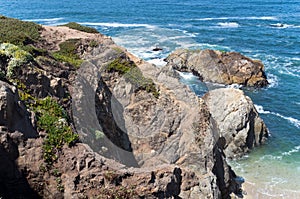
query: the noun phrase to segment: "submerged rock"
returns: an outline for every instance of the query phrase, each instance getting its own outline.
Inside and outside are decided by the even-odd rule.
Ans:
[[[257,146],[265,142],[268,136],[268,130],[262,119],[259,116],[257,111],[254,106],[252,100],[244,94],[241,90],[230,88],[222,88],[214,90],[208,92],[203,98],[208,107],[209,110],[216,122],[218,126],[220,132],[220,136],[226,157],[231,158],[235,158],[240,157],[246,153],[255,146]]]
[[[227,85],[232,84],[238,84],[246,86],[263,87],[269,84],[268,83],[264,70],[264,66],[261,62],[257,60],[253,60],[240,54],[236,52],[222,52],[215,50],[198,50],[192,51],[179,49],[169,55],[166,59],[167,65],[171,66],[175,69],[181,71],[185,71],[192,72],[201,78],[205,82],[209,82],[225,84]]]

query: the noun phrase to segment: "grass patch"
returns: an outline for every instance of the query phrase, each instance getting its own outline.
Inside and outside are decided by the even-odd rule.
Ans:
[[[99,33],[97,29],[81,25],[77,23],[73,22],[69,22],[69,23],[62,25],[63,26],[69,27],[69,28],[77,30],[84,32],[91,33]]]
[[[159,98],[159,91],[157,90],[155,85],[152,79],[148,78],[145,78],[140,70],[136,65],[135,63],[130,60],[126,59],[121,56],[111,62],[108,66],[106,70],[109,72],[117,72],[122,75],[123,75],[126,80],[137,87],[137,90],[144,90],[148,92],[148,93],[152,93],[155,98]]]
[[[79,39],[71,39],[64,42],[63,42],[59,45],[60,49],[60,50],[53,53],[52,56],[58,61],[62,62],[66,62],[76,67],[78,67],[82,64],[83,60],[81,59],[77,53],[77,51]]]
[[[30,44],[31,44],[39,40],[40,36],[40,31],[42,30],[42,26],[32,22],[21,21],[21,20],[10,18],[4,16],[0,16],[0,43],[11,43],[20,46],[24,46]]]

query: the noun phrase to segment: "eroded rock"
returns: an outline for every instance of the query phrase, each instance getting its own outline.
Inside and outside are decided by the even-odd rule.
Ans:
[[[264,70],[264,66],[261,62],[257,60],[253,60],[240,54],[236,52],[222,52],[214,50],[208,50],[210,49],[192,51],[179,49],[169,55],[166,59],[167,65],[171,66],[175,69],[181,71],[185,71],[192,72],[201,78],[205,82],[209,82],[225,84],[227,85],[232,84],[238,84],[246,86],[262,87],[268,84]]]
[[[252,100],[244,94],[241,90],[230,88],[223,88],[214,90],[208,92],[203,98],[207,105],[212,116],[216,121],[217,124],[220,131],[220,139],[222,139],[224,151],[228,158],[233,158],[240,157],[246,153],[255,146],[257,146],[265,142],[268,136],[268,131],[262,119],[260,118],[258,113],[253,104]]]

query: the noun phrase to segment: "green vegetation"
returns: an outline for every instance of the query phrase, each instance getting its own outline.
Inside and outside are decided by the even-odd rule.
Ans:
[[[44,152],[44,157],[45,161],[48,165],[52,165],[55,160],[56,162],[57,158],[57,152],[61,149],[64,144],[68,144],[70,146],[75,143],[78,139],[78,135],[72,132],[71,128],[67,122],[67,115],[64,110],[55,100],[50,97],[46,97],[45,99],[37,100],[33,106],[34,111],[37,115],[37,124],[39,129],[47,132],[47,136],[44,142],[43,148]]]
[[[35,42],[39,40],[40,36],[40,32],[42,29],[42,27],[36,23],[23,21],[17,19],[9,18],[4,16],[0,16],[0,43],[11,43],[19,46],[23,46],[34,43]]]
[[[121,57],[118,57],[109,64],[106,70],[109,72],[117,72],[122,75],[124,75],[124,78],[134,85],[137,86],[138,90],[144,90],[148,92],[148,93],[152,93],[155,98],[159,98],[159,92],[156,88],[154,83],[152,79],[148,78],[145,78],[140,70],[135,64],[135,63],[131,61]]]
[[[97,46],[99,45],[97,41],[93,40],[92,39],[89,43],[89,46],[93,48],[95,47],[99,47]]]
[[[71,39],[64,42],[60,43],[59,48],[60,46],[60,50],[56,52],[55,52],[51,55],[58,61],[62,62],[66,62],[76,67],[78,67],[82,64],[83,60],[81,59],[77,53],[77,51],[79,39]]]
[[[158,98],[159,96],[159,92],[156,88],[154,83],[152,79],[148,78],[145,78],[142,73],[138,67],[134,68],[133,67],[130,71],[125,74],[124,75],[125,79],[126,79],[130,82],[138,87],[138,89],[147,91],[148,93],[152,93],[155,98]]]
[[[69,23],[62,25],[63,26],[69,27],[69,28],[77,30],[84,32],[91,33],[99,33],[97,29],[81,25],[77,23],[73,22],[69,22]]]
[[[42,99],[38,99],[29,94],[29,91],[23,83],[18,80],[14,80],[14,82],[17,86],[19,90],[19,94],[20,98],[26,105],[30,109],[36,113],[37,119],[37,125],[39,130],[47,133],[43,146],[45,163],[50,166],[58,159],[57,154],[61,149],[64,144],[71,146],[77,142],[79,138],[78,134],[73,133],[72,129],[67,122],[67,114],[61,105],[58,104],[53,98],[49,97]],[[56,176],[59,175],[59,172],[54,170],[52,175]]]
[[[120,73],[118,74],[123,74],[128,73],[131,69],[136,68],[136,64],[135,66],[134,62],[130,61],[120,57],[119,57],[114,60],[108,65],[107,69],[109,72],[113,72],[114,71]]]
[[[4,43],[0,44],[0,55],[2,58],[2,59],[6,57],[6,60],[8,60],[8,64],[5,73],[3,70],[2,73],[6,74],[6,77],[9,78],[13,78],[15,75],[18,68],[33,61],[33,56],[29,53],[28,52],[23,50],[19,47],[13,44],[7,43]]]
[[[57,177],[56,180],[57,185],[56,186],[58,191],[60,192],[64,192],[64,186],[63,186],[61,177]]]
[[[102,139],[106,136],[105,135],[102,131],[96,130],[95,132],[95,136],[96,140]]]
[[[29,53],[34,57],[42,56],[46,56],[48,54],[47,50],[39,48],[37,48],[31,45],[25,45],[27,46],[22,46],[21,48]]]

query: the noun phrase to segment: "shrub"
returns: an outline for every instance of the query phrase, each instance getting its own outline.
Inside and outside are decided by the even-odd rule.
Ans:
[[[77,51],[79,39],[71,39],[64,42],[63,42],[59,45],[60,49],[60,50],[53,53],[52,56],[58,61],[62,62],[66,62],[76,67],[78,67],[82,64],[83,60],[81,59],[77,53]]]
[[[15,73],[18,68],[27,64],[34,60],[33,59],[32,55],[26,51],[23,50],[19,47],[13,44],[7,43],[3,43],[1,44],[0,45],[0,55],[5,56],[7,57],[8,63],[6,70],[6,77],[11,78],[15,76]]]
[[[99,47],[97,46],[99,45],[97,41],[93,40],[92,39],[89,43],[89,46],[93,48],[95,47]]]
[[[119,73],[122,74],[128,73],[132,68],[136,68],[136,64],[135,66],[134,62],[127,60],[123,58],[119,57],[120,58],[117,58],[111,62],[109,64],[107,68],[107,69],[109,72],[113,72],[114,71]]]
[[[10,43],[21,46],[24,46],[28,44],[31,44],[39,40],[40,36],[40,31],[42,30],[42,26],[32,22],[28,22],[2,16],[0,18],[0,43]]]
[[[37,48],[31,45],[25,45],[27,46],[22,46],[21,48],[29,53],[34,57],[42,56],[46,56],[48,54],[47,50],[39,48]]]
[[[81,25],[77,23],[73,22],[69,22],[69,23],[62,25],[63,26],[69,27],[69,28],[77,30],[84,32],[91,33],[99,33],[97,29]]]
[[[33,106],[34,111],[37,115],[37,123],[39,130],[43,130],[47,132],[47,136],[44,142],[43,148],[44,152],[44,158],[45,162],[49,165],[53,165],[53,162],[57,160],[57,152],[61,149],[64,144],[68,144],[70,146],[78,141],[79,136],[73,132],[71,128],[67,122],[67,115],[63,108],[53,99],[51,97],[47,97],[41,100],[37,100]]]

